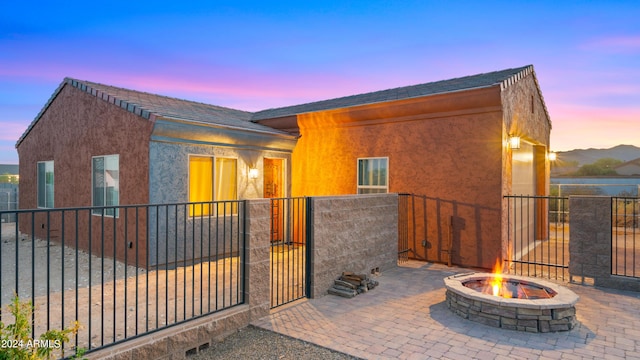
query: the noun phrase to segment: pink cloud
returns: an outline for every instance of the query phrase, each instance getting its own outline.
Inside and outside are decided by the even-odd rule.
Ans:
[[[18,156],[15,148],[12,143],[10,145],[9,143],[5,144],[4,142],[0,141],[0,164],[18,164]]]
[[[0,76],[11,79],[61,82],[66,76],[136,90],[210,103],[217,105],[232,107],[239,105],[241,110],[253,111],[273,107],[285,106],[376,90],[377,88],[366,89],[367,81],[363,79],[343,77],[336,75],[312,73],[283,75],[274,73],[224,67],[214,68],[207,68],[201,64],[190,68],[181,64],[174,64],[177,69],[189,68],[188,71],[167,72],[162,74],[153,73],[145,70],[129,69],[98,69],[59,63],[41,63],[30,62],[0,67]],[[34,67],[40,71],[34,72]]]
[[[572,105],[556,105],[551,113],[553,127],[551,132],[552,144],[552,150],[569,150],[579,148],[606,148],[621,144],[640,145],[640,108],[611,108],[583,107]]]
[[[294,105],[302,103],[321,100],[370,91],[379,90],[378,88],[366,88],[367,83],[361,79],[343,78],[334,75],[306,74],[302,76],[286,76],[271,74],[251,73],[247,72],[235,78],[228,76],[219,78],[214,74],[203,74],[199,76],[192,74],[186,74],[182,77],[172,74],[159,76],[154,74],[133,74],[129,73],[105,74],[94,73],[88,80],[126,88],[198,101],[250,111],[262,110],[267,108]],[[109,79],[104,81],[99,79]]]
[[[616,52],[633,52],[640,51],[640,36],[614,36],[610,37],[604,37],[593,39],[579,47],[585,50],[592,50]]]
[[[12,141],[15,143],[24,132],[26,130],[26,126],[24,121],[14,121],[0,120],[0,141]]]

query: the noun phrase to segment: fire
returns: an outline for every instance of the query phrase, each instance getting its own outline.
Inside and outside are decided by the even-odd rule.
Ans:
[[[493,271],[493,276],[490,282],[491,290],[492,295],[497,296],[501,296],[507,298],[511,297],[510,291],[503,291],[503,279],[502,275],[503,271],[500,259],[497,259]]]

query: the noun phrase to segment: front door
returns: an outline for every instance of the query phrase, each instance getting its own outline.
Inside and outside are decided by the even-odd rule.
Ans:
[[[264,177],[263,182],[264,186],[263,195],[264,198],[283,198],[287,195],[285,194],[284,173],[284,159],[270,158],[264,158]],[[281,242],[285,241],[284,236],[285,231],[284,226],[284,201],[271,201],[271,242]]]

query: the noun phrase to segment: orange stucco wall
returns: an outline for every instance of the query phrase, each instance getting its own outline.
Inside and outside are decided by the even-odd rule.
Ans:
[[[427,196],[427,211],[428,217],[426,247],[419,243],[409,245],[412,249],[411,257],[433,261],[445,261],[445,251],[452,242],[452,263],[468,266],[491,268],[500,254],[501,232],[503,129],[499,87],[483,89],[412,99],[299,115],[298,124],[301,135],[292,157],[293,196],[356,194],[357,159],[361,157],[389,157],[389,192],[409,192]]]
[[[20,209],[37,209],[37,162],[54,160],[54,204],[55,208],[72,207],[92,206],[92,156],[119,154],[119,166],[120,204],[146,204],[149,198],[148,164],[149,154],[149,139],[153,124],[149,121],[66,84],[61,90],[28,134],[18,146],[20,165]],[[97,241],[103,226],[101,216],[89,216],[86,211],[79,213],[78,235],[79,247],[89,249],[89,231],[86,219],[92,218],[92,253],[101,254],[104,245],[105,254],[113,256],[113,218],[104,218],[105,243]],[[48,221],[43,214],[36,214],[35,224],[36,236],[47,239],[47,234],[55,241],[63,231],[66,239],[75,239],[75,215],[71,212],[65,213],[65,225],[63,230],[60,213],[56,211]],[[118,220],[116,238],[119,242],[116,247],[116,256],[122,260],[126,250],[129,261],[133,261],[136,247],[127,248],[124,243],[123,212]],[[20,223],[20,232],[31,234],[31,220],[23,217]],[[140,263],[145,264],[145,241],[140,241],[138,251]],[[138,230],[138,239],[145,239],[145,228]],[[135,239],[135,233],[130,233],[130,239]],[[144,219],[139,219],[140,224],[145,224]]]

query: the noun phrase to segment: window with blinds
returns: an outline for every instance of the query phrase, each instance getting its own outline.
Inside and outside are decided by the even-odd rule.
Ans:
[[[388,192],[388,157],[379,157],[377,158],[362,158],[358,159],[357,184],[357,194],[386,193]]]
[[[237,214],[237,205],[235,202],[231,203],[219,203],[214,214],[211,202],[216,201],[224,201],[237,200],[237,159],[229,158],[216,158],[205,156],[190,156],[189,161],[189,202],[196,203],[190,206],[190,216],[214,215]]]

